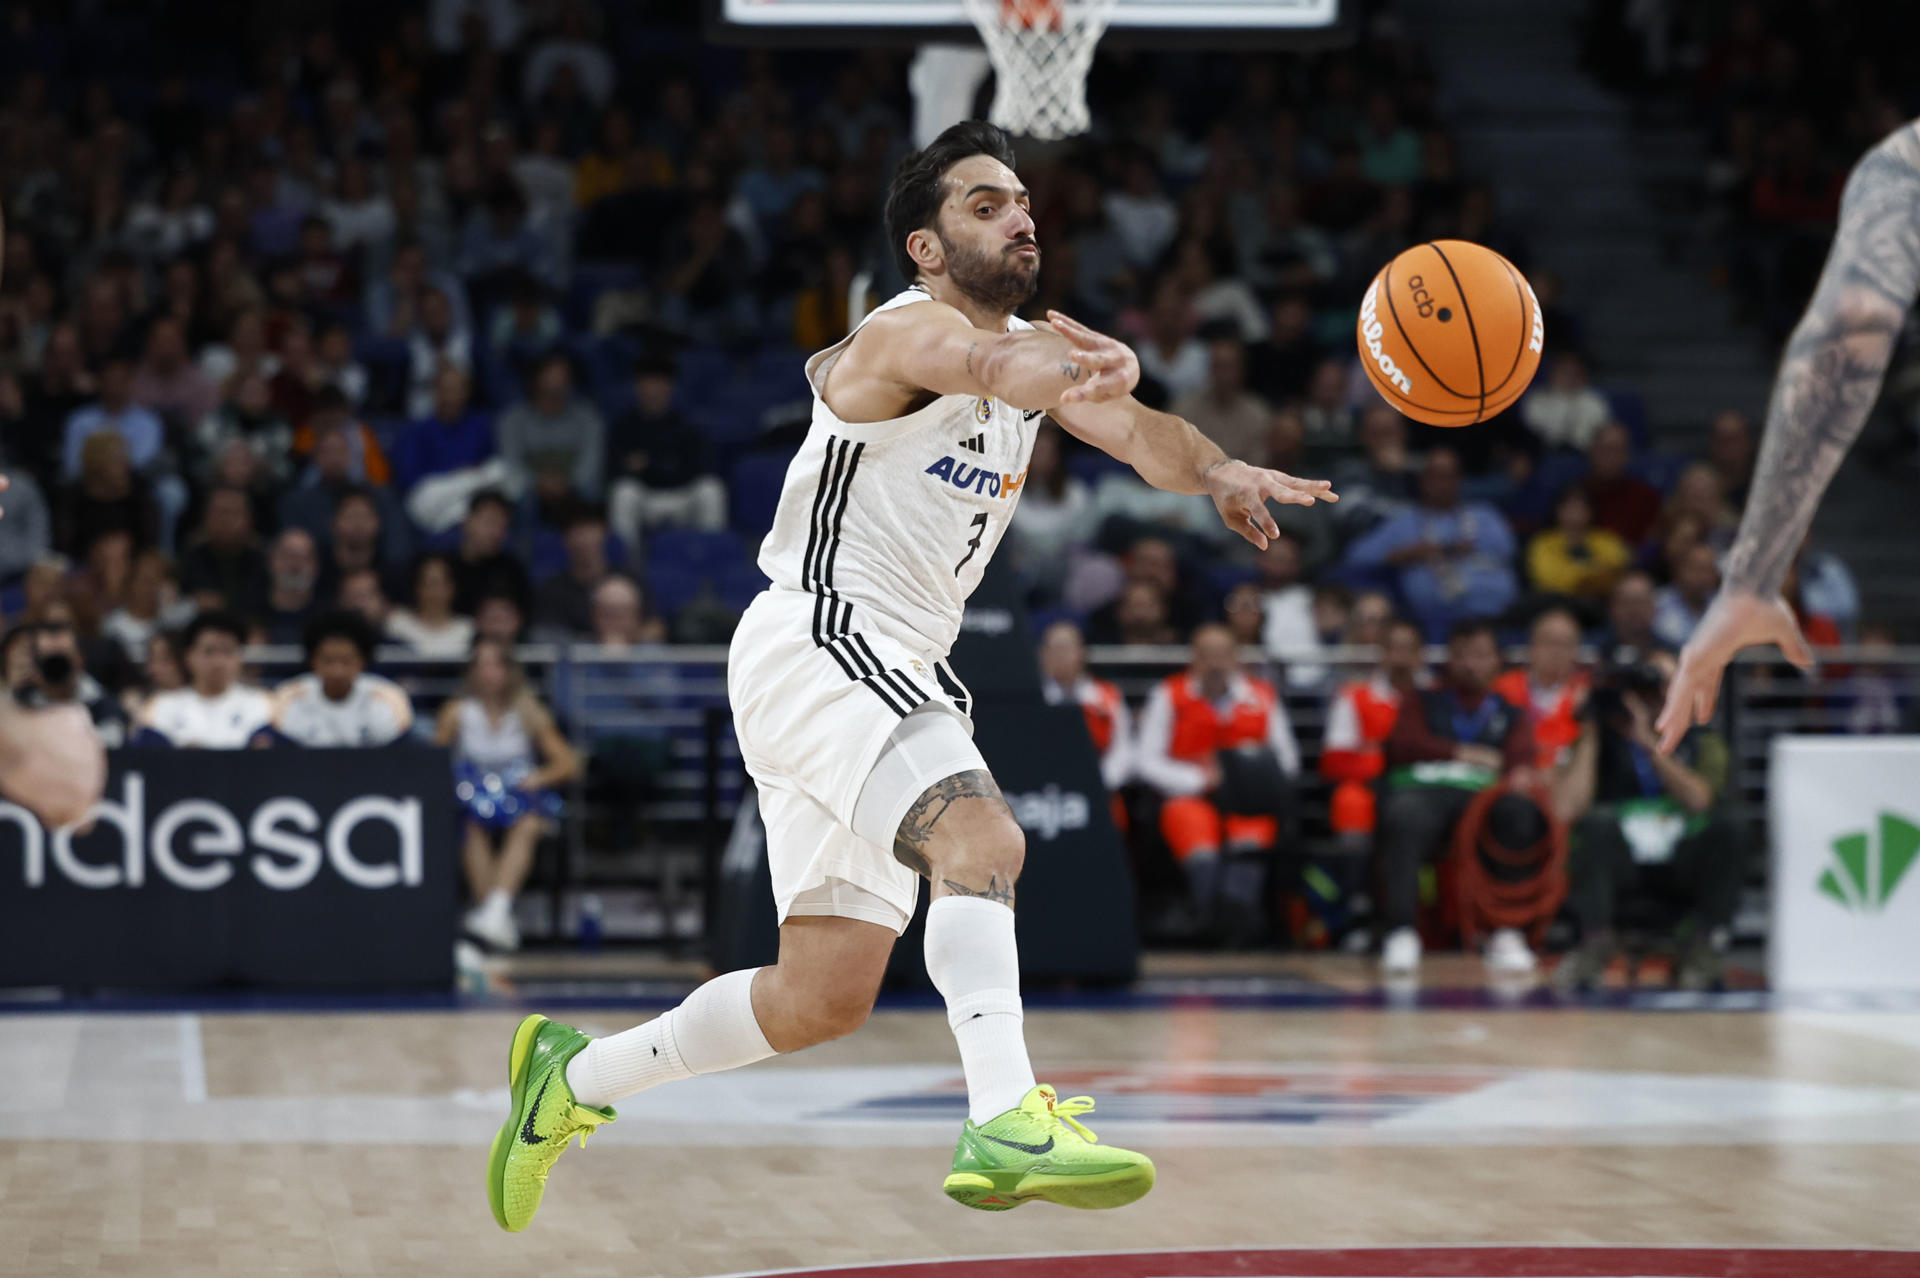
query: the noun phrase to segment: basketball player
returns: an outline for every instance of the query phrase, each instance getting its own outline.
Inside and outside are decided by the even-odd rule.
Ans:
[[[85,708],[73,703],[30,709],[17,703],[9,689],[0,689],[0,793],[31,811],[50,829],[82,823],[103,793],[106,777],[105,747]],[[7,478],[0,475],[0,493],[7,487]],[[4,243],[4,221],[0,218],[0,243]]]
[[[1909,122],[1859,160],[1844,190],[1837,233],[1818,285],[1784,352],[1771,399],[1761,451],[1738,534],[1724,564],[1721,590],[1688,640],[1657,724],[1661,751],[1670,753],[1692,725],[1711,719],[1725,666],[1741,648],[1773,642],[1795,666],[1810,668],[1813,659],[1781,588],[1831,477],[1862,429],[1877,396],[1907,311],[1920,291],[1920,122]]]
[[[759,562],[774,584],[747,609],[730,648],[729,691],[742,757],[756,784],[781,928],[777,964],[717,977],[658,1020],[599,1041],[535,1015],[521,1022],[510,1049],[512,1108],[494,1143],[488,1182],[497,1223],[524,1230],[538,1208],[548,1172],[568,1140],[615,1118],[613,1102],[659,1084],[733,1068],[852,1033],[867,1019],[895,941],[909,923],[922,877],[930,883],[925,966],[945,1001],[968,1085],[968,1112],[944,1192],[967,1206],[999,1212],[1036,1198],[1085,1209],[1122,1206],[1150,1190],[1155,1171],[1144,1155],[1099,1144],[1077,1118],[1093,1105],[1036,1083],[1024,1041],[1013,906],[1024,849],[1023,835],[971,738],[967,691],[945,661],[968,599],[1006,530],[1042,416],[1128,463],[1157,488],[1210,496],[1227,525],[1261,548],[1278,530],[1264,503],[1333,500],[1330,487],[1230,460],[1190,424],[1132,400],[1139,365],[1129,347],[1055,313],[1050,324],[1027,324],[1013,313],[1034,294],[1040,260],[1029,203],[1003,129],[968,121],[901,162],[886,202],[887,233],[910,288],[872,312],[851,336],[807,361],[815,401],[810,433],[791,466]]]

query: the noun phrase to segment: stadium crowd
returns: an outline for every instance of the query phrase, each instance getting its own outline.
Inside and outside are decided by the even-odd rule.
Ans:
[[[899,285],[878,221],[889,172],[910,145],[904,56],[883,50],[803,58],[703,46],[693,13],[575,0],[428,0],[423,4],[345,6],[362,24],[260,21],[243,61],[222,61],[137,5],[15,7],[0,64],[0,194],[7,222],[0,290],[0,437],[11,487],[0,531],[0,611],[72,643],[99,714],[165,736],[167,697],[233,698],[240,642],[304,643],[315,668],[300,689],[236,706],[232,745],[291,716],[320,738],[350,685],[409,731],[386,686],[365,683],[372,640],[456,662],[487,640],[467,701],[517,715],[514,743],[545,789],[572,773],[499,647],[530,638],[611,645],[720,641],[763,580],[751,561],[808,407],[801,360],[849,331],[853,280],[870,271],[875,301]],[[1683,642],[1710,594],[1755,460],[1754,424],[1732,411],[1715,420],[1706,457],[1669,458],[1650,446],[1641,408],[1582,357],[1577,312],[1549,273],[1535,274],[1552,356],[1535,389],[1499,421],[1445,435],[1404,420],[1371,393],[1353,357],[1354,306],[1376,268],[1409,242],[1448,235],[1487,243],[1527,267],[1525,237],[1502,220],[1496,192],[1462,167],[1416,50],[1383,23],[1350,49],[1303,56],[1103,56],[1091,83],[1096,133],[1026,157],[1045,266],[1034,308],[1057,307],[1136,345],[1143,399],[1192,419],[1236,456],[1337,482],[1337,508],[1277,511],[1286,534],[1257,555],[1224,531],[1204,503],[1160,493],[1049,427],[1037,443],[1008,551],[1035,614],[1103,644],[1194,644],[1205,701],[1239,697],[1257,710],[1234,730],[1272,744],[1282,774],[1301,769],[1274,687],[1343,696],[1323,649],[1388,643],[1374,691],[1412,679],[1406,652],[1450,637],[1518,642],[1549,608],[1587,644],[1669,649]],[[1859,599],[1843,563],[1806,553],[1793,594],[1816,641],[1858,634]],[[1232,843],[1250,816],[1172,802],[1169,837],[1185,860]],[[1174,800],[1216,790],[1220,779],[1164,743],[1136,760]],[[1140,710],[1142,733],[1171,742],[1196,710],[1172,689]],[[524,878],[519,844],[494,863],[475,825],[475,884]],[[1240,671],[1235,645],[1259,645],[1283,664],[1270,684]],[[437,729],[450,742],[478,724],[455,711]]]

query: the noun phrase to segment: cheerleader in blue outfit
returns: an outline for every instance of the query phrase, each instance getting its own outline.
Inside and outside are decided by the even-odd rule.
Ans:
[[[531,689],[509,645],[483,638],[473,648],[460,693],[441,707],[435,741],[451,748],[455,762],[455,791],[466,812],[462,860],[474,903],[465,919],[465,929],[497,949],[511,951],[520,943],[512,912],[513,898],[528,877],[539,840],[560,814],[561,802],[557,788],[579,775],[580,758]]]

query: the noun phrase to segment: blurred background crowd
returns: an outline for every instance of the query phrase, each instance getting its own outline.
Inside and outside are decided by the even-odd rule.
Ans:
[[[189,680],[179,640],[197,613],[234,617],[249,641],[309,645],[322,614],[357,613],[380,643],[462,661],[478,639],[632,645],[722,642],[762,579],[752,560],[809,409],[802,360],[850,330],[857,280],[874,302],[900,287],[878,221],[886,179],[910,144],[905,52],[727,50],[701,42],[698,5],[548,0],[347,1],[345,18],[302,24],[298,9],[245,10],[246,40],[195,38],[237,12],[220,3],[16,2],[0,6],[0,194],[7,220],[0,297],[0,439],[11,487],[0,527],[0,612],[71,635],[84,675],[125,711]],[[1430,644],[1483,620],[1510,646],[1549,608],[1587,645],[1650,652],[1682,644],[1713,591],[1756,462],[1756,421],[1734,406],[1701,423],[1697,455],[1663,450],[1639,395],[1615,386],[1584,340],[1583,302],[1536,262],[1495,187],[1462,163],[1428,68],[1384,7],[1353,47],[1303,56],[1104,52],[1091,80],[1096,132],[1022,155],[1045,258],[1038,298],[1136,345],[1144,400],[1190,418],[1237,457],[1336,482],[1338,507],[1278,512],[1288,534],[1258,554],[1223,530],[1206,503],[1163,494],[1049,427],[1039,440],[1006,553],[1040,629],[1064,621],[1091,644],[1187,645],[1207,622],[1268,655],[1283,694],[1335,695],[1332,652],[1380,644],[1396,618]],[[1811,284],[1851,158],[1914,108],[1859,50],[1874,24],[1826,3],[1805,23],[1753,2],[1699,7],[1596,3],[1590,57],[1611,78],[1679,84],[1716,140],[1699,203],[1721,230],[1723,285],[1752,319],[1781,334]],[[1354,360],[1354,307],[1376,269],[1408,243],[1441,236],[1485,242],[1529,272],[1545,312],[1549,359],[1534,389],[1496,422],[1457,432],[1412,425],[1372,394]],[[1809,545],[1789,592],[1815,642],[1894,640],[1867,614],[1845,559]]]

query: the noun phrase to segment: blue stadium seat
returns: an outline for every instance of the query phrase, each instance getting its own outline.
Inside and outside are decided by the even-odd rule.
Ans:
[[[725,352],[716,348],[696,346],[685,349],[677,359],[680,393],[691,403],[708,403],[723,394],[735,376],[732,362]]]
[[[1081,611],[1065,606],[1034,610],[1030,615],[1029,623],[1033,640],[1038,643],[1047,628],[1058,621],[1069,621],[1084,630],[1086,618]]]
[[[707,532],[682,528],[660,528],[647,537],[647,557],[650,570],[659,567],[683,566],[711,575],[741,561],[744,553],[741,538],[733,532]]]
[[[735,461],[730,474],[730,508],[734,527],[742,532],[758,536],[770,528],[790,458],[782,454],[752,454]]]
[[[1630,464],[1628,472],[1652,485],[1664,494],[1670,491],[1681,473],[1689,463],[1686,459],[1655,452],[1647,452],[1636,456]]]
[[[744,610],[754,597],[767,587],[769,581],[754,562],[743,559],[721,570],[717,579],[717,591],[720,598],[728,607],[737,611]]]
[[[697,597],[708,579],[706,575],[694,569],[672,566],[661,566],[648,573],[647,588],[652,609],[660,615],[671,617]]]
[[[1649,447],[1650,439],[1646,406],[1643,397],[1636,393],[1622,390],[1604,391],[1615,418],[1629,430],[1636,453]]]
[[[638,287],[645,282],[644,272],[637,266],[626,262],[604,261],[576,262],[562,307],[563,316],[569,330],[577,331],[589,328],[594,305],[601,293],[613,288],[629,289]]]
[[[1204,569],[1210,593],[1216,597],[1223,597],[1240,584],[1254,580],[1257,574],[1251,567],[1230,563],[1214,563]]]

